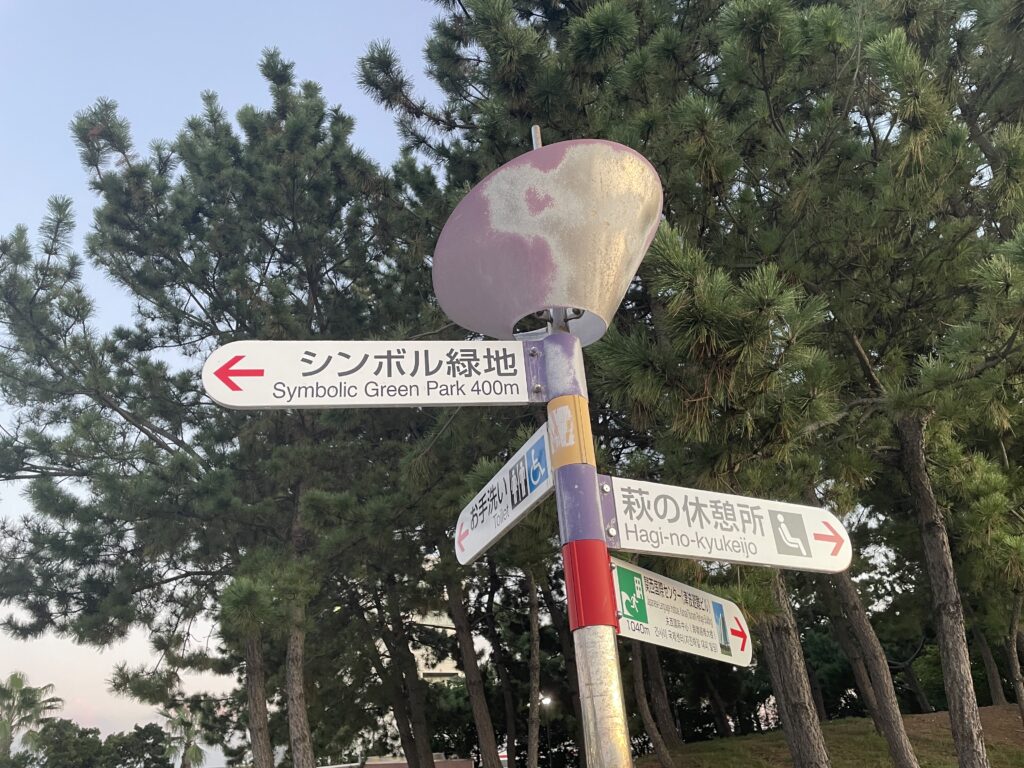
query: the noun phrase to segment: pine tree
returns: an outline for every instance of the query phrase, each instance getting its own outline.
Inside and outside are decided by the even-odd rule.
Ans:
[[[204,114],[190,119],[173,143],[156,143],[145,158],[133,148],[127,121],[104,99],[76,116],[72,129],[101,204],[86,245],[92,262],[134,298],[136,326],[101,335],[90,327],[91,305],[81,284],[80,260],[69,248],[72,221],[68,201],[54,198],[35,250],[23,228],[1,242],[4,333],[11,342],[0,359],[0,387],[20,421],[4,441],[4,478],[31,478],[35,514],[4,538],[3,600],[28,608],[29,622],[9,621],[8,628],[31,636],[52,628],[81,640],[104,645],[138,624],[184,623],[208,612],[253,552],[262,551],[279,562],[275,573],[254,571],[255,584],[274,584],[272,596],[288,613],[272,625],[274,643],[283,646],[284,676],[272,676],[286,696],[293,763],[308,768],[313,765],[313,728],[309,721],[306,644],[314,606],[326,597],[327,575],[342,553],[363,555],[368,531],[378,534],[357,505],[368,497],[394,502],[392,464],[425,417],[410,411],[372,419],[364,414],[245,414],[225,412],[204,400],[196,371],[210,345],[242,338],[366,338],[375,334],[405,336],[420,324],[425,270],[422,227],[413,226],[402,197],[429,186],[429,177],[406,160],[389,178],[350,145],[351,119],[325,103],[315,84],[295,82],[292,65],[270,50],[260,65],[271,89],[272,107],[240,110],[238,135],[211,93],[204,95]],[[261,744],[260,685],[255,675],[249,714]],[[52,480],[71,477],[84,493],[69,493]],[[253,637],[238,613],[225,618]]]
[[[688,242],[737,275],[749,274],[763,262],[776,264],[783,282],[795,284],[827,304],[824,349],[842,394],[827,433],[825,478],[849,509],[883,476],[902,503],[887,513],[918,521],[946,680],[960,765],[985,765],[949,540],[930,470],[929,431],[937,427],[931,364],[953,328],[970,323],[979,295],[971,276],[999,242],[1011,238],[1020,217],[1021,87],[1012,74],[1020,45],[1020,16],[1008,2],[970,10],[955,3],[845,4],[798,6],[777,0],[575,5],[480,0],[450,8],[426,50],[447,102],[435,107],[417,98],[390,49],[373,45],[363,61],[363,83],[396,115],[409,144],[447,167],[454,183],[474,182],[486,171],[524,150],[529,123],[544,125],[548,141],[590,135],[623,141],[649,156],[665,181],[665,215]],[[995,332],[942,387],[952,393],[1018,351],[1014,335]],[[891,740],[892,755],[906,766],[913,757]],[[894,434],[903,451],[890,451]],[[886,470],[895,457],[898,475]]]

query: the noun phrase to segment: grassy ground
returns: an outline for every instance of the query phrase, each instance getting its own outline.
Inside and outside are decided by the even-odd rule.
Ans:
[[[686,745],[686,749],[676,757],[679,768],[782,768],[792,765],[781,731],[765,734],[731,738]],[[890,768],[885,741],[875,733],[869,720],[851,718],[824,724],[824,732],[833,768]],[[981,710],[983,728],[992,768],[1024,768],[1024,731],[1016,705],[1000,707],[986,707]],[[925,715],[912,715],[905,718],[908,731],[922,768],[957,768],[951,737],[948,715],[944,712]],[[638,761],[639,768],[657,768],[658,764],[652,754]]]

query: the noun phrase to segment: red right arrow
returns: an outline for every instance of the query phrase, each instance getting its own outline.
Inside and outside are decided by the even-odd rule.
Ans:
[[[464,529],[461,523],[460,523],[458,532],[456,540],[460,551],[466,551],[463,543],[465,539],[469,537],[470,533],[469,531]]]
[[[241,391],[241,387],[233,381],[234,377],[260,377],[264,376],[264,369],[240,369],[232,367],[243,359],[245,355],[236,355],[230,359],[223,365],[214,371],[214,375],[232,391]]]
[[[826,534],[815,533],[813,537],[815,540],[829,542],[834,544],[831,554],[833,557],[837,555],[841,549],[845,539],[830,523],[823,521],[822,524],[827,528],[830,533]]]
[[[730,629],[730,634],[733,636],[741,639],[741,646],[740,651],[744,653],[748,636],[738,618],[739,617],[733,617],[737,627],[736,629]]]

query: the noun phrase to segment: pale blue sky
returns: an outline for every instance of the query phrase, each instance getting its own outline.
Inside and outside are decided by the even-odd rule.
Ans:
[[[273,45],[296,64],[296,77],[320,82],[328,100],[356,118],[354,143],[386,165],[397,157],[398,139],[391,118],[358,88],[355,77],[357,59],[373,39],[390,38],[425,93],[433,93],[422,71],[422,48],[438,9],[426,0],[335,1],[301,0],[292,3],[195,1],[155,2],[116,0],[100,3],[0,0],[0,104],[4,116],[0,123],[0,232],[6,234],[21,222],[35,232],[50,194],[65,194],[74,198],[80,243],[94,203],[67,126],[75,113],[102,97],[114,98],[131,124],[137,150],[145,151],[153,138],[173,139],[188,116],[201,111],[200,92],[215,90],[230,115],[246,103],[269,105],[266,86],[257,68],[262,49]],[[102,319],[120,320],[110,315],[124,305],[104,305]]]
[[[0,233],[7,234],[20,222],[35,232],[50,194],[64,194],[74,198],[79,248],[92,217],[93,200],[67,127],[74,114],[102,96],[115,99],[132,126],[137,148],[144,150],[153,138],[173,139],[187,117],[201,110],[200,92],[213,89],[230,115],[245,103],[268,104],[267,90],[257,68],[262,49],[275,45],[295,65],[298,78],[319,81],[329,102],[337,104],[356,119],[354,142],[380,163],[388,164],[397,157],[398,139],[390,117],[359,90],[355,79],[356,61],[372,40],[390,38],[426,95],[433,93],[422,71],[422,48],[438,9],[424,0],[383,0],[376,2],[294,0],[290,3],[176,0],[164,3],[118,0],[100,3],[0,0]],[[0,636],[0,677],[20,668],[36,683],[51,682],[67,703],[64,715],[106,733],[130,728],[133,723],[151,719],[151,709],[109,695],[104,684],[117,660],[141,661],[147,656],[142,633],[103,654],[53,637],[27,644]],[[102,326],[125,321],[130,307],[128,299],[104,285],[99,275],[90,272],[89,283],[97,298]],[[0,514],[12,514],[24,508],[16,486],[0,487]],[[215,755],[207,765],[218,766],[222,761]]]

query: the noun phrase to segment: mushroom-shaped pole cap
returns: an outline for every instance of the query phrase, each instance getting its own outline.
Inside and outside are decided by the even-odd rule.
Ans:
[[[570,321],[570,330],[586,345],[598,340],[606,331],[656,231],[661,213],[662,189],[657,172],[642,155],[622,145],[604,140],[576,140],[552,144],[526,153],[495,170],[469,192],[452,213],[441,232],[434,255],[432,284],[441,307],[453,321],[468,329],[499,339],[511,339],[518,322],[531,314],[553,308],[584,310],[582,316]]]

